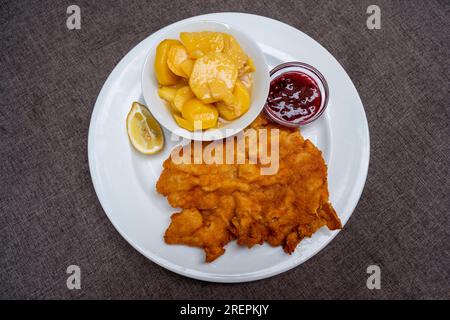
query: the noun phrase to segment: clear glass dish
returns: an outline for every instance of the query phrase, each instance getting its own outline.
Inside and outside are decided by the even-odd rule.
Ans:
[[[264,108],[264,113],[273,121],[287,127],[298,127],[310,123],[320,117],[326,109],[328,103],[329,91],[327,82],[322,74],[314,67],[308,64],[300,62],[288,62],[279,65],[270,71],[270,80],[271,82],[283,74],[290,72],[296,72],[308,75],[316,84],[321,94],[321,103],[314,115],[306,119],[301,119],[298,121],[289,121],[282,118],[269,108],[267,102]]]

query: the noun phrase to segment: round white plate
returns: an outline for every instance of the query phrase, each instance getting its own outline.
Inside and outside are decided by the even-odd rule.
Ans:
[[[189,277],[213,282],[245,282],[273,276],[299,265],[317,253],[333,239],[338,232],[322,228],[310,238],[303,240],[292,255],[286,255],[280,247],[275,248],[266,244],[248,249],[231,242],[226,247],[226,253],[212,263],[205,263],[203,250],[180,245],[166,245],[163,240],[163,235],[170,222],[170,215],[177,210],[168,205],[167,200],[156,192],[155,185],[162,169],[162,163],[169,155],[170,150],[177,142],[171,141],[169,133],[165,130],[166,146],[160,154],[149,156],[141,155],[132,148],[127,137],[125,120],[133,101],[144,102],[141,90],[141,73],[144,61],[149,51],[154,49],[151,45],[158,34],[165,31],[165,27],[141,42],[126,55],[110,74],[99,95],[94,108],[89,130],[88,153],[90,170],[94,186],[102,207],[117,230],[134,248],[156,263],[170,270]],[[344,70],[331,54],[317,42],[298,30],[278,21],[259,16],[239,13],[219,13],[189,18],[193,20],[213,20],[229,24],[252,36],[262,48],[270,67],[289,61],[301,61],[315,66],[327,79],[330,91],[330,98],[327,110],[320,119],[301,129],[302,134],[322,150],[328,169],[330,199],[343,224],[347,222],[358,201],[364,186],[368,169],[370,148],[368,126],[362,103],[352,82]]]

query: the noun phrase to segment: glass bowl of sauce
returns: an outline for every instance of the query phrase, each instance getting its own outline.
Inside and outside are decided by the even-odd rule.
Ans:
[[[309,123],[315,120],[325,111],[328,101],[329,91],[327,83],[323,75],[315,68],[305,63],[299,62],[288,62],[275,67],[270,73],[270,89],[264,110],[266,115],[273,121],[288,127],[298,127]]]

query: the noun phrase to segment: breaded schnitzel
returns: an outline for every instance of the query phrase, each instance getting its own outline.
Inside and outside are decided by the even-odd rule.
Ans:
[[[238,244],[249,247],[266,241],[273,246],[282,246],[286,253],[291,254],[302,239],[310,236],[322,226],[327,226],[330,230],[341,229],[341,223],[329,200],[327,181],[327,169],[321,153],[309,140],[305,140],[297,129],[290,129],[271,123],[261,115],[245,130],[279,130],[279,167],[276,173],[271,175],[261,175],[261,169],[264,165],[259,163],[207,164],[176,164],[171,157],[164,162],[163,171],[156,185],[157,191],[167,197],[171,206],[183,209],[174,215],[164,237],[167,244],[184,244],[204,248],[207,263],[213,261],[225,252],[224,246],[231,240],[236,239]],[[246,148],[245,155],[247,161],[250,153]]]

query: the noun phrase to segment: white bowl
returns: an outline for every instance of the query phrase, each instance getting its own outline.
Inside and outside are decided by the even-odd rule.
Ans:
[[[189,22],[177,25],[159,37],[154,43],[152,49],[146,59],[142,74],[142,90],[145,101],[150,111],[159,123],[173,133],[179,136],[189,139],[209,141],[228,137],[239,132],[250,124],[261,112],[265,104],[268,95],[270,83],[269,68],[266,62],[264,54],[255,41],[249,36],[225,24],[213,21],[198,21],[194,22]],[[163,40],[168,38],[179,39],[179,32],[197,32],[200,31],[209,31],[224,32],[234,36],[244,50],[253,60],[256,70],[253,75],[254,80],[251,98],[251,105],[248,111],[239,118],[226,123],[219,128],[214,128],[202,131],[195,132],[191,132],[178,126],[165,103],[157,94],[158,84],[154,70],[154,66],[156,46]]]

